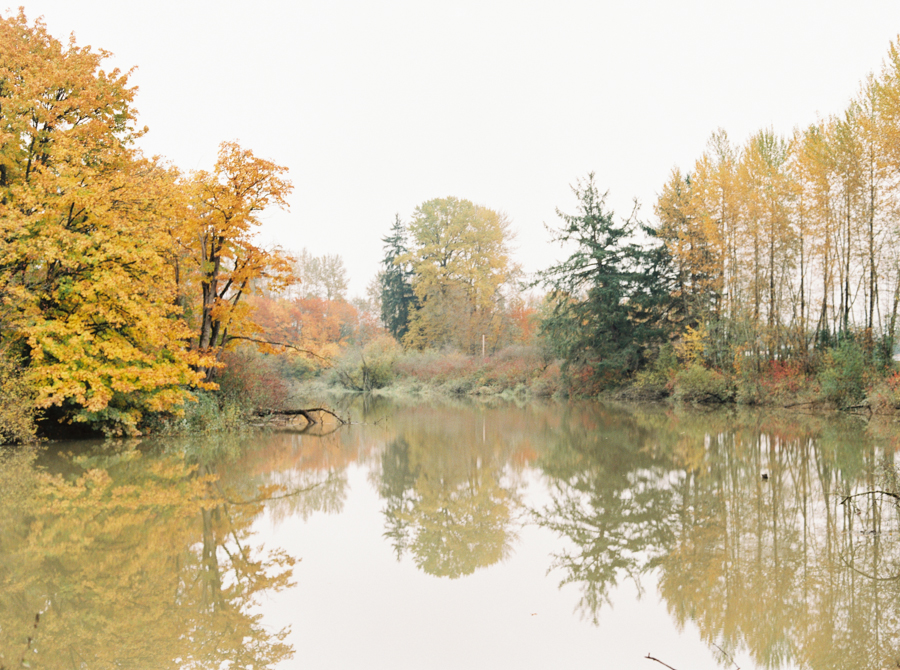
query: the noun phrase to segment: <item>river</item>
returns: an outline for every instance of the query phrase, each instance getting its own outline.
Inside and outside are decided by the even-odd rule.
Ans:
[[[405,404],[359,400],[339,410],[355,423],[225,436],[49,444],[37,453],[6,451],[0,469],[0,667],[65,668],[466,668],[769,669],[851,670],[900,666],[900,542],[897,498],[879,491],[897,491],[892,477],[900,436],[897,425],[846,417],[648,407],[613,407],[594,403],[494,404],[440,401]]]

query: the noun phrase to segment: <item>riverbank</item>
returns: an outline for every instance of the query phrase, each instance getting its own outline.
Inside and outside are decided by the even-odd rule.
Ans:
[[[318,377],[301,382],[296,394],[308,398],[323,394],[368,393],[393,397],[442,396],[498,397],[523,399],[546,398],[593,398],[623,401],[657,401],[703,405],[733,405],[812,410],[858,410],[881,414],[896,414],[900,408],[900,374],[895,363],[878,368],[867,364],[853,347],[840,347],[827,351],[805,367],[793,361],[762,361],[744,364],[728,374],[695,362],[680,361],[674,356],[660,355],[652,365],[629,378],[605,386],[592,375],[590,369],[564,369],[564,362],[550,358],[541,347],[515,346],[485,357],[438,351],[414,352],[385,348],[347,356]]]
[[[848,411],[890,417],[900,416],[900,374],[894,365],[877,368],[866,364],[851,350],[836,349],[824,354],[808,370],[793,362],[766,361],[726,374],[696,362],[688,364],[674,356],[660,355],[653,364],[618,384],[601,386],[589,369],[568,369],[539,346],[513,346],[484,357],[451,351],[407,351],[386,338],[360,351],[350,352],[314,376],[301,376],[280,357],[252,352],[230,353],[227,366],[217,378],[218,391],[193,391],[193,398],[178,411],[146,415],[138,427],[143,435],[197,435],[251,430],[260,424],[259,413],[325,405],[360,394],[403,400],[469,398],[485,403],[585,399],[632,403],[657,402],[675,405],[755,407],[785,409],[796,412]],[[56,440],[72,437],[115,435],[103,425],[73,424],[47,412],[39,418],[37,436]],[[11,394],[0,405],[12,418],[20,418],[25,429],[8,436],[7,441],[24,442],[35,438],[30,415],[24,416],[29,403]]]

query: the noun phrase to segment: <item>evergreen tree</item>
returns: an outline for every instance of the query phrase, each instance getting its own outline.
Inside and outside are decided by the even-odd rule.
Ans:
[[[381,317],[386,328],[398,340],[402,339],[408,329],[410,312],[414,310],[417,303],[411,284],[411,271],[406,263],[398,262],[399,258],[408,253],[406,242],[406,228],[397,214],[389,236],[383,238],[385,254],[382,263],[384,269],[380,276],[381,292]]]
[[[663,336],[660,318],[667,304],[666,297],[671,280],[670,259],[663,246],[658,244],[643,247],[632,240],[640,225],[631,217],[617,225],[613,212],[605,208],[605,194],[598,192],[592,172],[586,182],[580,182],[572,188],[579,200],[578,214],[572,215],[556,210],[563,224],[554,233],[554,241],[578,246],[567,260],[539,273],[537,283],[549,288],[553,306],[552,314],[542,322],[542,333],[565,360],[567,368],[589,369],[595,381],[605,385],[635,371],[644,362],[646,349]],[[640,226],[645,234],[654,235],[651,229]]]

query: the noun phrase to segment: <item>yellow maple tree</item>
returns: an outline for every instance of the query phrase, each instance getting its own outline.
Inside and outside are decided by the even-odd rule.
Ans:
[[[195,369],[203,361],[185,345],[190,334],[176,306],[172,269],[165,259],[171,240],[166,232],[168,203],[176,196],[174,175],[156,162],[143,158],[133,143],[144,131],[137,128],[128,73],[102,69],[108,53],[77,46],[73,38],[66,46],[50,36],[41,20],[29,25],[23,12],[0,20],[0,336],[29,359],[28,376],[38,391],[38,407],[63,407],[67,415],[81,421],[105,421],[132,431],[144,410],[160,411],[177,406],[186,398],[185,387],[201,381]]]

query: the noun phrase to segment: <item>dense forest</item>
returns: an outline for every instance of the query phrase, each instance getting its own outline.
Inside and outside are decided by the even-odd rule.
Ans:
[[[839,406],[900,407],[899,383],[892,370],[900,295],[897,212],[900,166],[900,52],[893,45],[880,72],[866,79],[845,113],[798,129],[787,138],[764,129],[738,146],[719,129],[689,171],[676,170],[661,188],[651,222],[614,216],[592,174],[574,184],[577,212],[560,212],[552,234],[574,252],[565,261],[527,278],[512,258],[512,222],[493,209],[456,197],[429,199],[385,231],[382,269],[363,298],[347,299],[347,272],[340,257],[262,246],[258,240],[262,211],[287,207],[292,187],[286,168],[234,142],[223,142],[210,170],[184,173],[160,158],[144,156],[130,73],[103,69],[107,53],[56,39],[21,12],[0,20],[0,432],[3,440],[28,440],[37,418],[47,426],[74,423],[116,434],[195,427],[194,418],[234,408],[235,416],[286,402],[296,381],[323,373],[334,385],[365,392],[402,379],[445,383],[452,392],[490,392],[500,390],[589,395],[625,385],[647,396],[672,394],[686,400],[760,402],[786,392]]]

